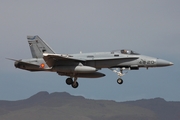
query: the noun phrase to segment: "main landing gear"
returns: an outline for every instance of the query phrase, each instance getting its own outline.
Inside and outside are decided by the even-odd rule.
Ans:
[[[77,88],[79,85],[77,81],[77,77],[74,77],[74,81],[72,78],[68,78],[66,79],[66,83],[67,85],[71,85],[73,88]]]
[[[129,67],[128,69],[126,68],[113,68],[115,69],[111,68],[109,69],[116,73],[119,77],[117,80],[118,85],[119,84],[123,84],[123,79],[121,77],[125,75],[127,72],[128,74]],[[122,72],[125,70],[126,70],[126,72]]]

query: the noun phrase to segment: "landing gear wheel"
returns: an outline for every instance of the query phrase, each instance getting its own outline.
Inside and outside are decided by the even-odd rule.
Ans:
[[[124,81],[120,78],[118,78],[117,81],[118,84],[122,84],[123,82]]]
[[[66,80],[66,84],[69,85],[73,84],[73,82],[72,78],[67,78]]]
[[[76,83],[72,83],[72,86],[73,88],[77,88],[79,86],[78,82],[74,82]]]

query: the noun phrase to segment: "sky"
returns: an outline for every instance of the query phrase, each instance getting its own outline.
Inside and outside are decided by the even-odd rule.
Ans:
[[[142,99],[147,99],[159,97],[163,98],[168,101],[180,101],[180,97],[179,93],[180,89],[179,84],[180,86],[180,54],[179,50],[180,46],[180,0],[120,0],[75,0],[30,0],[1,0],[0,9],[0,83],[0,100],[16,100],[25,99],[41,91],[48,91],[49,93],[58,92],[67,92],[73,95],[81,95],[89,99],[105,100],[126,101]],[[26,37],[28,35],[38,35],[50,45],[56,53],[79,53],[80,51],[84,52],[101,52],[127,48],[135,51],[141,54],[164,59],[173,62],[174,66],[159,68],[151,68],[147,70],[143,68],[137,71],[130,71],[127,75],[123,76],[124,83],[122,85],[118,85],[116,81],[118,76],[107,68],[100,71],[106,74],[106,77],[95,79],[78,78],[79,86],[76,90],[66,84],[64,80],[68,77],[60,76],[56,73],[46,72],[32,72],[16,69],[13,62],[6,59],[7,58],[21,59],[26,58],[32,58]]]

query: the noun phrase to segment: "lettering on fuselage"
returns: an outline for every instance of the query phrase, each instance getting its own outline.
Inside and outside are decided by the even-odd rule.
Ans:
[[[155,64],[155,61],[153,60],[142,60],[138,62],[140,63],[138,64]]]

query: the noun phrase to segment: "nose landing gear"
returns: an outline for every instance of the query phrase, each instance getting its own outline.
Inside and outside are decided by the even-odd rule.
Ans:
[[[112,69],[114,68],[108,68],[117,74],[119,78],[117,80],[118,85],[119,84],[123,84],[123,79],[121,77],[128,73],[129,67],[128,69],[126,68],[116,68]],[[122,72],[125,70],[126,70],[126,72]]]
[[[124,81],[120,78],[118,78],[117,81],[118,84],[122,84],[123,82]]]

